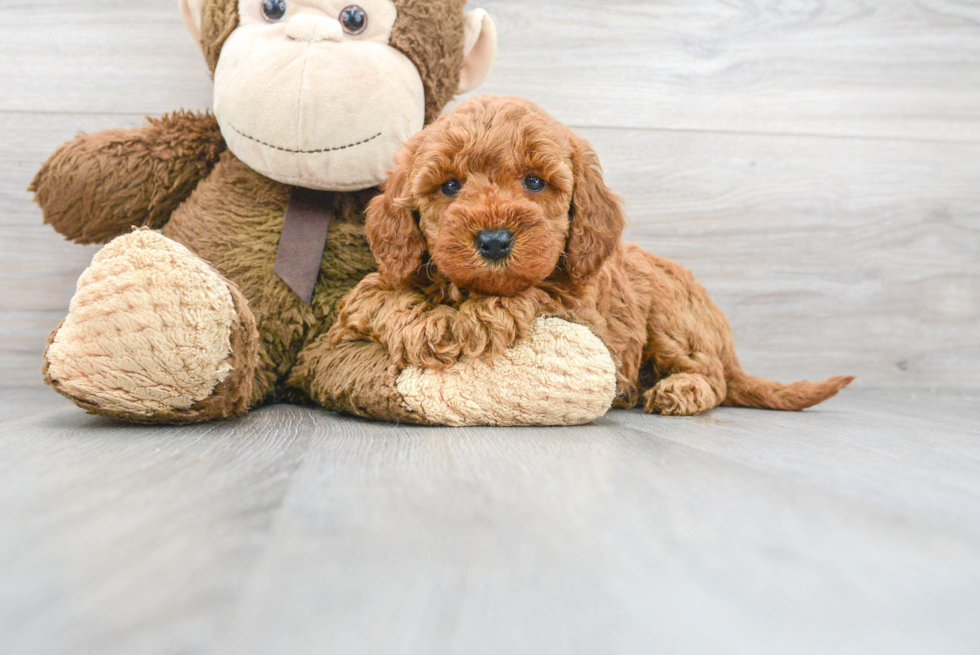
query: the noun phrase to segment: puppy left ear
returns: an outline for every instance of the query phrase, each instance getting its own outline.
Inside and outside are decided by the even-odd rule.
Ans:
[[[476,9],[466,14],[464,24],[464,57],[457,94],[464,94],[476,88],[482,83],[492,66],[496,55],[497,41],[496,29],[492,19],[484,9]]]
[[[589,143],[576,136],[573,143],[574,150],[572,160],[574,184],[569,237],[565,255],[565,270],[573,281],[580,282],[593,275],[612,254],[620,241],[625,224],[625,219],[621,200],[604,183],[602,169],[597,156]]]
[[[413,279],[421,268],[426,250],[424,238],[415,219],[415,209],[411,196],[411,180],[415,156],[424,134],[420,133],[410,139],[396,157],[396,166],[385,183],[383,193],[371,200],[366,211],[365,230],[368,241],[379,267],[379,272],[386,282],[394,286],[403,286]]]

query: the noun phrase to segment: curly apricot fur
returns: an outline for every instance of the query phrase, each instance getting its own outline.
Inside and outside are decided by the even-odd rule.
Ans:
[[[803,409],[831,397],[854,378],[838,377],[819,383],[800,382],[788,385],[746,376],[738,363],[727,320],[686,268],[620,241],[625,222],[620,199],[604,184],[600,162],[589,144],[527,100],[484,96],[465,102],[408,142],[384,190],[368,207],[366,231],[380,269],[357,286],[340,306],[340,318],[328,336],[331,344],[370,338],[388,349],[396,366],[447,367],[462,357],[492,357],[526,335],[533,319],[547,314],[587,324],[605,342],[617,366],[617,406],[633,407],[644,393],[646,412],[690,416],[723,404],[790,410]],[[481,257],[474,242],[479,231],[505,229],[513,233],[513,247],[506,259],[494,262]],[[542,192],[529,191],[522,182],[530,174],[548,183]],[[450,198],[440,189],[453,178],[462,184],[462,192]]]

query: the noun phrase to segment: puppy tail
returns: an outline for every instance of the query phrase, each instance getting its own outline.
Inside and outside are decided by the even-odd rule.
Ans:
[[[854,380],[854,376],[835,376],[821,382],[800,381],[789,384],[782,384],[768,379],[756,378],[741,373],[728,381],[727,394],[723,404],[727,406],[790,411],[799,411],[816,405],[832,397]]]

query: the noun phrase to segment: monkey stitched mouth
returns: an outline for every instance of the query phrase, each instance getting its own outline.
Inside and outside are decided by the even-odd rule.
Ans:
[[[380,132],[370,137],[357,142],[342,146],[312,150],[294,150],[271,144],[251,136],[243,132],[233,125],[229,125],[235,132],[248,139],[261,145],[281,151],[296,154],[319,154],[349,149],[372,141],[380,137],[383,134]]]

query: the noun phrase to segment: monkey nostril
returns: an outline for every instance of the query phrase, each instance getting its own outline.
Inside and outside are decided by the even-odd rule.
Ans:
[[[478,233],[475,240],[477,249],[482,257],[491,261],[498,261],[503,259],[509,255],[513,246],[513,235],[511,231],[506,229],[497,229],[493,230],[485,230]]]

